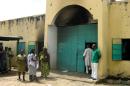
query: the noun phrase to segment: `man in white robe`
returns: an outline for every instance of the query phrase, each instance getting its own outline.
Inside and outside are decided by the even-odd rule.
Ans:
[[[86,73],[89,74],[91,69],[91,64],[92,52],[92,48],[91,50],[90,45],[87,45],[87,47],[84,52],[83,56],[84,56],[85,65],[86,69]]]
[[[30,81],[36,80],[36,72],[38,65],[38,61],[36,57],[36,54],[34,53],[35,51],[36,50],[32,49],[30,54],[28,56],[28,67],[29,77]]]

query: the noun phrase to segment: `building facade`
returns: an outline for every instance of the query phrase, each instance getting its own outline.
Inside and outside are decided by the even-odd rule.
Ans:
[[[98,74],[100,79],[105,78],[108,76],[125,77],[129,77],[130,75],[130,71],[128,67],[130,65],[128,52],[129,50],[129,46],[130,34],[129,36],[130,28],[130,23],[129,25],[130,17],[130,0],[98,0],[48,0],[47,3],[47,9],[46,16],[44,42],[45,46],[48,47],[49,52],[51,57],[51,64],[52,68],[56,68],[62,70],[66,70],[76,72],[83,72],[84,70],[84,64],[82,59],[82,55],[86,45],[94,43],[98,45],[98,47],[101,51],[101,58],[99,64],[99,68]]]
[[[35,48],[38,52],[41,48],[42,46],[43,48],[44,42],[44,33],[45,19],[45,15],[36,15],[38,16],[33,16],[21,18],[11,20],[1,21],[0,24],[0,36],[22,36],[23,38],[23,40],[20,40],[19,43],[16,41],[0,41],[2,42],[4,47],[11,47],[13,51],[15,56],[14,57],[15,60],[15,57],[20,50],[20,49],[24,49],[27,55],[28,53],[29,52],[31,48]]]

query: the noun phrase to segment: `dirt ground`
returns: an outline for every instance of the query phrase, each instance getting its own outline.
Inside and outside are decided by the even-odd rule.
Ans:
[[[91,80],[86,74],[70,73],[57,72],[55,71],[54,73],[54,71],[50,73],[49,77],[45,80],[45,79],[40,77],[40,72],[37,73],[38,81],[30,82],[29,83],[28,76],[27,72],[26,74],[26,80],[25,82],[21,81],[18,81],[17,78],[17,73],[18,72],[14,71],[6,74],[0,74],[0,86],[126,86],[124,85],[118,85],[102,84],[104,83],[99,84],[95,84],[95,81]]]

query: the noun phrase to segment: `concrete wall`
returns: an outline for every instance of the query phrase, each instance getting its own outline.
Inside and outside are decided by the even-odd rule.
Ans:
[[[54,25],[55,20],[57,17],[57,16],[61,9],[62,9],[67,6],[72,5],[78,5],[83,7],[89,11],[93,16],[94,19],[98,20],[98,47],[100,48],[102,56],[99,65],[99,77],[102,78],[106,77],[109,75],[116,76],[125,77],[129,77],[130,75],[130,71],[129,67],[130,63],[129,61],[112,61],[112,38],[130,38],[130,23],[129,25],[130,19],[130,0],[127,1],[129,2],[124,2],[120,1],[116,2],[110,2],[113,0],[48,0],[47,3],[47,7],[45,27],[45,41],[44,43],[47,48],[48,44],[48,29],[49,25]],[[51,60],[56,59],[52,57]]]
[[[83,7],[87,10],[93,15],[93,19],[98,20],[98,46],[100,49],[102,54],[102,58],[101,58],[99,66],[99,71],[100,69],[99,74],[100,78],[103,78],[107,76],[108,74],[108,64],[107,62],[108,58],[108,54],[107,56],[108,52],[107,49],[108,45],[108,41],[107,39],[111,36],[107,36],[110,34],[107,33],[108,29],[108,1],[106,0],[47,0],[47,10],[46,14],[45,31],[45,36],[44,36],[45,38],[44,43],[47,48],[48,46],[48,26],[50,25],[54,25],[54,22],[57,17],[57,16],[60,11],[61,10],[65,7],[71,5],[78,5]],[[53,57],[50,58],[53,59]]]
[[[130,1],[129,3],[125,3],[118,2],[114,3],[111,3],[109,7],[109,27],[110,33],[108,34],[112,34],[110,36],[111,38],[109,42],[109,75],[115,76],[119,76],[120,74],[120,77],[130,77],[130,68],[129,70],[130,61],[112,61],[112,38],[129,38],[130,40]]]
[[[29,42],[32,41],[34,42],[39,41],[43,41],[44,39],[44,33],[45,19],[45,15],[36,15],[38,16],[33,16],[22,18],[12,20],[2,21],[0,23],[0,35],[3,36],[22,36],[23,38],[23,40],[19,40],[26,43],[26,54],[27,52],[27,47]],[[15,55],[16,55],[17,43],[16,41],[6,41],[8,42],[3,42],[3,45],[9,47],[11,47]]]

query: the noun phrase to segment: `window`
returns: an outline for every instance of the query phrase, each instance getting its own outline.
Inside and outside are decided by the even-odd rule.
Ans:
[[[130,60],[130,39],[116,39],[118,38],[112,40],[112,60]]]
[[[115,38],[117,39],[112,39],[112,60],[122,60],[122,44],[121,39]]]
[[[130,60],[130,39],[122,39],[122,60]]]

